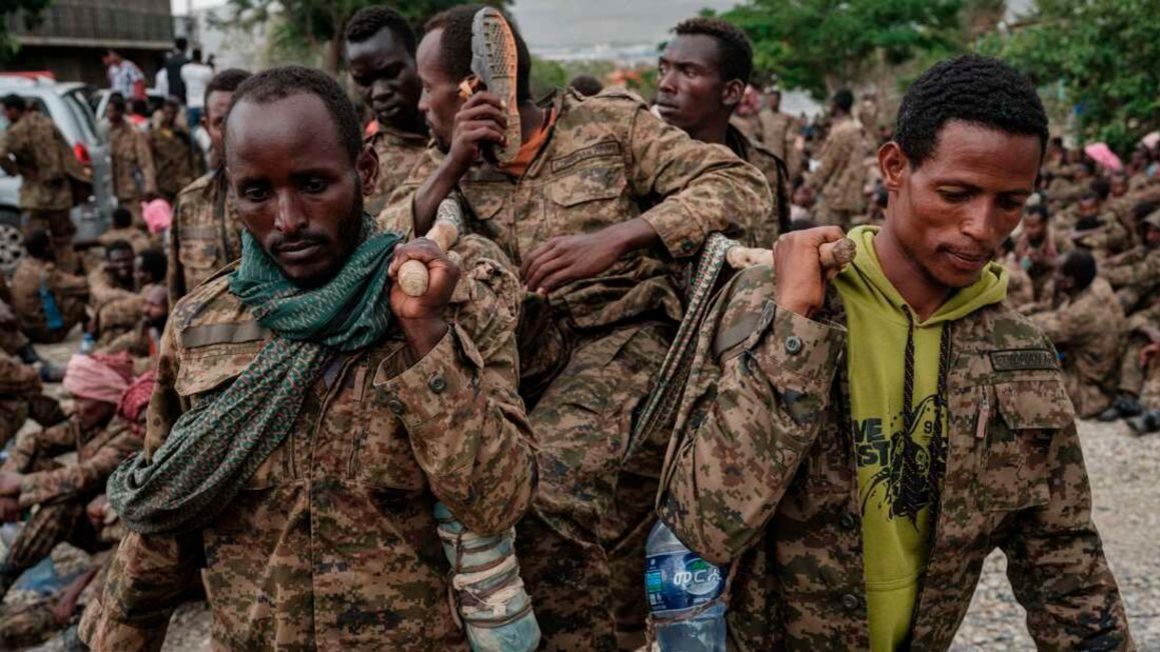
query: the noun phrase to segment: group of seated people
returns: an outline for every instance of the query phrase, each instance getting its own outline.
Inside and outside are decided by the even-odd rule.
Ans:
[[[113,469],[143,445],[145,412],[152,392],[157,344],[168,315],[167,256],[144,231],[133,225],[130,213],[122,208],[115,212],[114,226],[90,246],[85,275],[71,274],[57,268],[53,241],[44,230],[32,230],[25,236],[25,253],[8,284],[0,274],[0,447],[5,451],[0,469],[0,523],[24,522],[15,537],[0,545],[0,650],[35,645],[74,620],[89,597],[100,589],[111,550],[124,532],[104,497],[104,486]],[[44,560],[63,541],[91,555],[61,591],[46,597],[20,587],[21,575]],[[84,342],[63,369],[44,359],[36,346],[55,344],[74,336],[79,325]],[[44,383],[62,381],[70,409],[45,390]],[[19,599],[3,601],[11,591],[23,592]],[[67,576],[58,564],[57,575]]]

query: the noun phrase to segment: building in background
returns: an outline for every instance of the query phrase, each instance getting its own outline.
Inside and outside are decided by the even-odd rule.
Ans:
[[[9,27],[21,48],[15,57],[0,64],[0,71],[49,70],[61,81],[80,81],[100,87],[107,87],[107,77],[100,59],[107,48],[113,48],[140,67],[150,82],[166,54],[173,46],[175,29],[170,0],[58,0],[40,14],[40,22],[33,27],[22,14],[11,17]]]

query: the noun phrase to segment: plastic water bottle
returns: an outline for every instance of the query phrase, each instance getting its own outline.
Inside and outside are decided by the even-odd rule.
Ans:
[[[482,536],[465,529],[443,503],[438,502],[434,511],[443,548],[453,570],[451,581],[457,596],[459,614],[464,624],[469,643],[474,652],[532,652],[539,646],[541,634],[531,603],[519,574],[519,567],[514,554],[514,528],[495,536]]]
[[[681,543],[666,525],[658,520],[649,534],[646,549],[645,587],[659,647],[662,652],[725,652],[727,635],[725,619],[725,604],[720,598],[724,588],[726,574]],[[715,603],[693,617],[687,616],[697,608],[708,603]]]

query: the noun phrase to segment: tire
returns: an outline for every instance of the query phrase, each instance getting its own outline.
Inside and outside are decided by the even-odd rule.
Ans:
[[[24,254],[23,241],[23,236],[20,213],[9,209],[0,208],[0,271],[6,275],[11,276],[15,269],[17,264]]]

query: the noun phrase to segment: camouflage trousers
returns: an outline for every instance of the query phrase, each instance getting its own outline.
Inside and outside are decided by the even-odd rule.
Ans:
[[[15,649],[38,645],[46,640],[60,627],[52,610],[57,600],[53,597],[46,597],[30,603],[15,605],[5,605],[0,608],[0,649]]]
[[[29,417],[41,426],[46,427],[60,423],[67,417],[57,400],[49,396],[40,393],[16,396],[0,395],[0,448],[6,446],[9,440],[14,438]]]
[[[570,352],[563,367],[534,404],[529,416],[537,442],[538,490],[530,513],[517,527],[517,549],[523,577],[533,601],[547,650],[611,650],[643,644],[647,608],[643,593],[644,543],[655,517],[653,507],[666,441],[629,442],[635,409],[642,403],[672,339],[672,327],[657,322],[632,325],[594,335],[574,334],[567,329],[558,330],[560,337],[541,340],[555,343],[556,351]]]
[[[100,541],[97,530],[90,522],[85,511],[88,498],[39,505],[14,540],[7,555],[0,567],[0,600],[23,573],[49,555],[58,543],[67,542],[82,550],[93,552],[99,547]],[[34,460],[32,471],[45,470],[58,466],[54,461]]]

